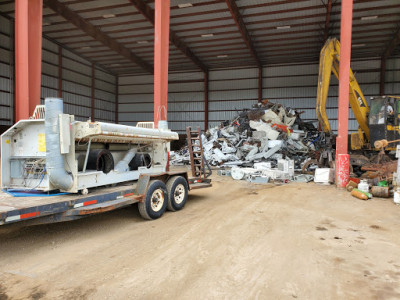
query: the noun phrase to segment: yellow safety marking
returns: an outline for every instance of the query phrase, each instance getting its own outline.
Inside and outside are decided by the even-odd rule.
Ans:
[[[38,136],[38,151],[41,152],[46,152],[46,145],[45,134],[43,133],[39,133]]]

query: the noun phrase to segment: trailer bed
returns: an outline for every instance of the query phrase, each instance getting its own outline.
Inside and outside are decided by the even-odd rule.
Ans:
[[[19,197],[15,197],[3,191],[0,192],[0,225],[34,218],[63,213],[69,210],[87,206],[125,198],[130,199],[132,203],[140,201],[140,196],[134,194],[136,186],[136,182],[132,182],[112,187],[101,187],[91,189],[89,194],[85,195],[77,194],[68,194],[52,196]]]
[[[121,183],[113,187],[99,187],[90,189],[90,193],[86,195],[78,194],[66,194],[50,196],[45,195],[24,197],[15,197],[3,191],[0,191],[0,225],[4,225],[21,221],[32,224],[40,224],[67,221],[81,218],[86,216],[104,212],[130,205],[137,202],[143,201],[147,185],[150,179],[150,175],[145,175],[146,180]],[[188,178],[189,190],[210,187],[211,183],[211,179],[192,178]],[[166,175],[171,176],[179,174],[182,175],[182,172],[176,172],[161,173],[156,176],[162,176]]]

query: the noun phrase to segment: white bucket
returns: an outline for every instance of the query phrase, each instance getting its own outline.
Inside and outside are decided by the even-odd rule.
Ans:
[[[368,194],[369,190],[369,185],[367,181],[368,180],[361,180],[361,181],[358,185],[358,189],[364,192],[367,192]]]
[[[400,188],[398,188],[397,191],[394,192],[394,198],[393,200],[395,204],[400,204]]]

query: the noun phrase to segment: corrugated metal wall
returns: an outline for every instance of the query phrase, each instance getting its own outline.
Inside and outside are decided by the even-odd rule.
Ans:
[[[272,102],[276,102],[303,111],[302,118],[308,121],[314,121],[317,126],[315,108],[317,91],[318,69],[318,63],[312,64],[304,64],[269,66],[263,68],[263,86],[262,95],[263,99],[267,98]],[[258,94],[258,69],[243,69],[241,70],[228,70],[211,72],[210,93],[210,125],[215,125],[224,120],[233,118],[237,113],[238,110],[248,107],[257,102]],[[366,61],[356,61],[352,63],[352,68],[366,98],[379,95],[380,65],[380,60],[370,60]],[[332,76],[328,98],[327,111],[333,130],[337,130],[337,108],[338,82],[336,78]],[[350,109],[349,122],[349,131],[356,131],[358,126],[353,114]]]
[[[95,109],[95,120],[102,121],[111,122],[115,122],[116,96],[117,89],[116,84],[116,77],[98,68],[95,68],[95,101],[94,105]]]
[[[240,111],[244,108],[249,108],[258,101],[258,69],[256,68],[244,69],[211,71],[209,74],[209,127],[215,127],[223,121],[232,119]]]
[[[308,121],[314,121],[317,126],[315,107],[317,90],[318,68],[318,62],[313,63],[269,66],[263,68],[263,84],[262,97],[274,102],[303,111],[302,118]],[[209,127],[216,126],[222,121],[231,119],[244,108],[248,108],[257,103],[258,95],[258,68],[244,68],[240,69],[220,70],[209,71]],[[204,126],[204,94],[203,73],[191,73],[171,74],[169,86],[169,102],[168,121],[172,129],[182,133],[186,126]],[[153,120],[153,76],[124,76],[119,78],[119,110],[120,122],[131,125],[138,121],[144,121]],[[352,68],[368,102],[371,96],[379,96],[380,66],[380,60],[376,59],[352,61]],[[387,60],[386,85],[386,94],[400,95],[400,58]],[[338,80],[332,75],[328,99],[327,111],[333,130],[337,130],[337,110]],[[352,133],[357,130],[358,125],[350,109],[349,120],[349,129]]]
[[[64,99],[66,112],[75,115],[76,120],[86,120],[90,118],[91,112],[92,86],[92,68],[91,64],[68,50],[62,49],[62,98]]]
[[[274,102],[279,102],[286,106],[292,107],[305,112],[300,116],[305,120],[310,121],[314,121],[317,126],[315,107],[316,101],[318,74],[318,63],[303,65],[301,64],[288,66],[270,67],[264,68],[263,73],[263,98],[267,98]],[[379,96],[380,67],[380,60],[365,60],[363,61],[354,61],[351,66],[358,82],[368,102],[371,96]],[[338,98],[338,82],[334,75],[332,75],[328,96],[327,107],[327,114],[332,128],[335,132],[337,128],[337,116],[338,112],[337,108]],[[358,125],[350,108],[349,111],[349,131],[357,131]]]
[[[12,125],[13,119],[13,75],[13,50],[12,52],[13,45],[12,41],[13,29],[12,25],[9,20],[1,16],[0,17],[0,125],[8,126]]]
[[[400,97],[400,58],[396,58],[398,59],[391,59],[387,60],[386,65],[387,71],[386,69],[385,80],[386,83],[385,88],[385,94],[390,95],[399,95]]]
[[[77,120],[85,120],[89,119],[91,114],[92,92],[92,64],[88,61],[68,50],[64,49],[55,43],[43,37],[42,46],[42,64],[41,103],[47,97],[57,97],[59,89],[59,61],[61,57],[62,91],[62,97],[64,100],[64,112],[75,115]],[[13,116],[13,93],[14,89],[13,76],[13,29],[14,25],[12,21],[0,15],[0,125],[11,125],[14,123]],[[94,73],[94,96],[95,120],[113,122],[115,121],[116,84],[116,76],[109,73],[95,66]]]
[[[180,133],[184,133],[186,126],[198,127],[204,128],[204,76],[202,72],[188,72],[184,73],[169,74],[168,99],[168,122],[171,129]],[[153,75],[141,75],[139,76],[125,76],[119,77],[119,122],[123,124],[134,125],[139,121],[153,121],[154,117],[153,100]]]

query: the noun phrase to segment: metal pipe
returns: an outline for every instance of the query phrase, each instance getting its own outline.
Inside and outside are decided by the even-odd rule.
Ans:
[[[73,184],[73,177],[65,169],[64,158],[61,153],[60,140],[60,132],[59,115],[63,113],[63,101],[58,98],[45,98],[45,128],[46,150],[46,168],[50,182],[56,189],[65,190],[69,190]]]
[[[81,171],[85,172],[86,171],[88,159],[91,146],[91,142],[92,140],[93,139],[89,138],[88,146],[87,149],[84,163],[83,170]]]
[[[122,160],[118,162],[115,168],[115,171],[120,172],[125,172],[129,171],[129,164],[132,160],[136,154],[136,150],[134,149],[130,149],[126,154]]]
[[[110,123],[98,122],[100,124],[100,128],[103,134],[107,135],[124,136],[124,135],[128,136],[135,137],[160,138],[179,139],[178,133],[165,130],[158,129],[154,129],[138,127]]]

